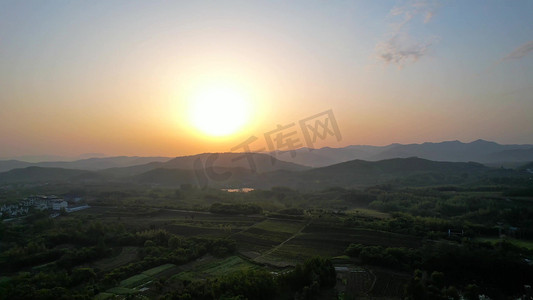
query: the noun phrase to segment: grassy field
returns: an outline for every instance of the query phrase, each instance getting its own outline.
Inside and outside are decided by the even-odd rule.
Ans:
[[[136,290],[130,288],[120,287],[115,287],[106,291],[106,293],[108,293],[118,295],[128,295],[135,294],[136,292]]]
[[[260,268],[260,266],[253,264],[242,258],[238,256],[231,256],[224,259],[207,259],[203,261],[203,263],[196,264],[192,269],[177,274],[174,278],[185,280],[191,280],[199,278],[203,278],[213,276],[217,276],[222,275],[241,270],[248,270]]]
[[[119,286],[109,289],[105,293],[101,293],[97,295],[97,299],[108,299],[105,297],[111,297],[108,295],[129,295],[137,293],[139,287],[148,283],[163,275],[173,275],[180,270],[173,264],[165,264],[163,265],[146,270],[143,272],[130,277],[120,282]]]
[[[153,277],[158,275],[168,270],[177,267],[173,264],[165,264],[142,272],[142,274]]]
[[[146,275],[141,273],[130,277],[120,282],[120,286],[123,287],[127,287],[131,288],[136,287],[153,279],[153,277]]]

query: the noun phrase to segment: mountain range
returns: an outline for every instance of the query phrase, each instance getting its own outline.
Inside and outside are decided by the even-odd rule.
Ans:
[[[11,160],[0,162],[0,179],[0,184],[67,182],[83,183],[92,182],[118,182],[155,185],[178,186],[184,183],[222,187],[245,187],[268,188],[274,186],[287,186],[302,189],[312,189],[332,186],[355,187],[398,181],[408,182],[415,185],[457,183],[488,176],[526,174],[533,159],[533,145],[503,145],[482,140],[478,140],[470,143],[463,143],[458,141],[402,145],[397,143],[386,146],[363,146],[355,145],[342,148],[300,149],[290,152],[279,151],[268,153],[207,153],[173,158],[161,157],[113,157],[84,159],[70,162],[48,162],[34,163]],[[515,171],[489,167],[479,162],[519,162],[522,167]]]
[[[138,165],[153,162],[165,162],[171,159],[170,157],[148,157],[126,156],[118,156],[116,157],[97,157],[84,159],[73,161],[59,161],[31,162],[16,160],[0,160],[0,172],[8,171],[13,169],[31,167],[61,168],[68,169],[91,170],[101,170],[116,167],[124,167]]]
[[[436,143],[432,143],[428,142],[420,144],[393,144],[386,146],[374,146],[354,145],[341,148],[331,148],[327,147],[318,149],[301,148],[294,151],[276,151],[268,153],[282,160],[312,167],[321,167],[356,159],[371,161],[377,161],[386,159],[397,158],[417,157],[437,161],[464,162],[476,162],[485,164],[496,165],[500,164],[509,165],[518,165],[522,163],[533,161],[533,145],[504,145],[480,139],[469,143],[465,143],[458,141],[448,141]]]
[[[224,188],[247,187],[266,189],[276,186],[284,186],[302,190],[315,190],[335,186],[348,188],[369,186],[386,183],[399,183],[415,186],[453,184],[459,184],[477,181],[491,177],[509,177],[530,176],[527,170],[518,170],[491,168],[478,163],[452,162],[437,162],[414,157],[412,158],[398,158],[372,162],[360,160],[354,160],[320,168],[311,169],[288,163],[284,164],[277,160],[278,166],[262,173],[245,167],[225,167],[221,166],[183,169],[179,168],[159,167],[149,164],[153,168],[141,171],[137,174],[125,172],[109,172],[109,170],[91,171],[56,168],[30,167],[0,173],[0,184],[43,183],[105,184],[110,183],[137,184],[159,186],[178,187],[183,184],[190,184],[202,187]],[[219,153],[220,161],[228,161],[233,156],[226,153]],[[272,159],[266,155],[259,155],[261,159]],[[292,169],[287,171],[284,167]]]
[[[533,161],[533,145],[505,145],[483,140],[477,140],[469,143],[465,143],[458,141],[448,141],[436,143],[408,144],[392,144],[384,146],[353,145],[340,148],[325,147],[318,149],[302,148],[291,151],[276,151],[263,153],[273,157],[282,163],[286,162],[308,167],[322,167],[357,159],[371,161],[377,161],[386,159],[397,158],[417,157],[436,161],[467,162],[471,161],[491,165],[503,164],[509,166],[518,166],[524,163]],[[131,167],[131,169],[119,170],[114,171],[123,173],[132,172],[137,173],[157,168],[177,168],[188,169],[199,156],[204,161],[210,154],[206,153],[197,155],[185,156],[175,158],[167,157],[140,157],[134,156],[96,157],[71,161],[57,161],[31,162],[20,160],[0,160],[0,172],[33,166],[38,167],[45,167],[86,170],[101,170],[115,168]],[[247,159],[236,160],[238,153],[231,157],[231,162],[218,160],[215,164],[227,167],[242,167],[247,164]],[[263,172],[276,169],[264,164],[257,167]],[[282,168],[288,168],[287,164]]]

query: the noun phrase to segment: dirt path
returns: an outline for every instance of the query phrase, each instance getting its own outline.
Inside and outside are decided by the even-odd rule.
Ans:
[[[267,251],[259,256],[258,256],[253,259],[254,261],[259,262],[261,262],[257,260],[270,254],[277,250],[300,234],[301,234],[304,229],[311,223],[311,221],[310,219],[307,223],[302,226],[302,228],[296,232],[291,236],[289,238],[282,242],[278,245]]]

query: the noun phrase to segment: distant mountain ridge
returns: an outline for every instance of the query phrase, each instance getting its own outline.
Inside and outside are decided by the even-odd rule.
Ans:
[[[290,164],[281,164],[275,168],[271,168],[266,172],[255,172],[249,168],[216,166],[203,169],[188,168],[188,169],[160,167],[168,163],[154,163],[148,164],[150,169],[138,173],[120,174],[112,174],[106,171],[91,171],[51,168],[31,167],[0,173],[0,184],[69,182],[74,183],[104,183],[145,184],[159,186],[178,187],[182,184],[191,184],[202,187],[207,185],[214,188],[241,187],[249,187],[261,189],[268,189],[275,186],[284,186],[302,190],[316,190],[332,187],[343,187],[348,188],[369,186],[386,183],[397,183],[412,186],[419,186],[472,183],[486,178],[508,176],[514,177],[529,176],[527,172],[516,170],[495,168],[491,168],[478,163],[452,162],[440,162],[413,157],[390,159],[372,162],[373,161],[354,160],[320,168],[308,169]],[[167,166],[181,166],[182,163],[192,158],[169,161]],[[222,156],[220,163],[236,157],[232,155],[218,154]],[[217,179],[209,176],[209,171],[219,174],[227,174]],[[258,157],[270,160],[270,156],[264,155]],[[293,170],[282,169],[283,165]],[[211,154],[205,154],[199,157],[206,157]]]
[[[465,143],[458,141],[447,141],[436,143],[427,142],[420,144],[393,144],[386,146],[376,146],[354,145],[341,148],[332,148],[328,147],[317,149],[302,148],[294,151],[275,151],[269,153],[281,160],[297,163],[303,165],[314,167],[322,167],[338,163],[357,159],[371,161],[376,161],[395,158],[400,158],[417,157],[425,159],[437,161],[460,162],[467,162],[471,161],[481,163],[488,163],[492,164],[510,162],[528,162],[533,161],[533,145],[528,144],[522,145],[504,145],[480,139],[469,143]]]
[[[57,163],[42,163],[45,167],[30,165],[0,173],[0,183],[78,181],[113,180],[145,183],[162,183],[167,184],[179,182],[190,183],[195,180],[198,172],[206,174],[208,169],[218,173],[229,171],[232,175],[231,180],[235,179],[240,182],[247,177],[275,171],[302,171],[307,170],[311,168],[289,162],[281,161],[269,155],[260,153],[204,153],[190,156],[177,157],[164,162],[151,162],[143,164],[95,170],[87,170],[55,167],[59,165],[73,166],[71,162]],[[80,166],[91,167],[95,169],[106,163],[105,159],[92,159],[76,162]],[[117,158],[112,158],[111,162],[118,164]],[[130,159],[125,160],[131,164]]]
[[[81,176],[93,174],[89,171],[82,170],[45,167],[40,167],[32,166],[27,168],[14,169],[6,172],[0,173],[0,183],[32,183],[55,182],[66,182],[71,181]]]
[[[119,176],[136,175],[156,169],[175,169],[186,170],[203,169],[211,167],[220,168],[240,168],[253,171],[256,173],[264,173],[278,170],[299,171],[310,169],[310,167],[304,166],[294,163],[279,160],[269,155],[261,153],[205,153],[194,155],[177,157],[165,162],[155,162],[122,168],[114,168],[103,170],[104,173]]]
[[[399,180],[408,181],[414,184],[440,184],[459,183],[488,173],[493,169],[478,163],[468,162],[441,162],[428,160],[415,157],[408,158],[398,158],[376,161],[354,160],[301,172],[294,174],[275,172],[265,174],[270,177],[262,181],[268,182],[274,186],[279,185],[292,187],[300,189],[307,189],[311,186],[315,189],[325,188],[334,186],[347,187],[356,187],[380,184]],[[262,182],[260,181],[257,186],[263,187]],[[433,177],[438,178],[436,183]]]
[[[8,171],[13,169],[31,167],[59,168],[85,170],[101,170],[114,167],[124,167],[138,165],[153,162],[164,162],[173,158],[167,157],[148,157],[126,156],[118,156],[114,157],[97,157],[84,159],[73,161],[38,162],[37,163],[14,160],[0,160],[0,172]]]
[[[392,144],[384,146],[353,145],[341,148],[326,147],[318,149],[301,148],[293,151],[278,151],[263,153],[206,153],[173,158],[165,157],[130,157],[126,156],[91,158],[74,161],[45,162],[35,163],[13,160],[0,161],[0,172],[29,167],[55,168],[79,170],[98,171],[107,176],[124,177],[138,175],[156,169],[174,169],[189,170],[209,167],[209,160],[215,168],[240,168],[254,171],[258,173],[265,173],[277,171],[302,171],[311,168],[319,168],[355,160],[378,161],[396,158],[404,158],[415,157],[435,161],[462,162],[477,162],[493,166],[506,165],[515,167],[533,161],[533,145],[503,145],[493,142],[482,140],[477,140],[469,143],[465,143],[458,141],[448,141],[436,143],[408,144]]]

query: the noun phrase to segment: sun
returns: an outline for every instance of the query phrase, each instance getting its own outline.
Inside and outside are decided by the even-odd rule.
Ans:
[[[229,86],[215,86],[204,87],[191,97],[189,116],[191,124],[197,129],[206,135],[218,137],[226,136],[238,132],[248,121],[250,113],[250,105],[249,101],[243,92]]]

